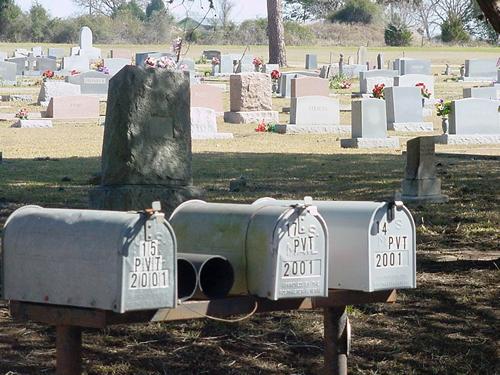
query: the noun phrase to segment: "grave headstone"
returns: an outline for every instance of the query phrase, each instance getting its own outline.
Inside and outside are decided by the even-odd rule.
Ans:
[[[360,65],[366,65],[367,59],[368,59],[367,55],[367,51],[366,47],[362,46],[358,48],[357,55],[357,64]]]
[[[233,74],[234,72],[233,57],[230,55],[221,55],[220,62],[220,67],[219,72],[222,74]]]
[[[28,57],[29,53],[31,52],[24,48],[16,48],[14,52],[14,57]]]
[[[384,69],[384,55],[381,53],[380,52],[377,56],[377,69],[381,70]]]
[[[48,52],[47,56],[50,57],[58,59],[63,59],[61,58],[65,57],[66,53],[64,48],[48,48]]]
[[[107,95],[109,85],[110,75],[95,71],[91,71],[75,75],[66,77],[66,81],[72,84],[79,85],[81,89],[81,94],[90,94]]]
[[[499,90],[496,86],[492,86],[490,87],[479,87],[467,88],[463,88],[463,97],[466,98],[477,98],[490,99],[495,100],[500,99],[499,94]]]
[[[0,61],[3,61],[7,59],[8,57],[8,53],[6,52],[0,51]]]
[[[36,59],[36,63],[37,69],[39,72],[43,72],[47,70],[56,71],[57,69],[57,63],[56,59],[52,58],[46,58],[42,57]]]
[[[13,125],[10,126],[13,128],[52,128],[53,126],[52,122],[51,120],[41,119],[21,119],[16,121]]]
[[[133,54],[130,50],[124,49],[114,49],[110,50],[110,58],[117,59],[126,59],[129,61],[131,61]]]
[[[223,105],[223,89],[219,87],[213,85],[207,84],[199,84],[197,85],[191,85],[191,107],[203,107],[212,109],[218,114],[223,114],[224,110]]]
[[[27,65],[27,57],[14,57],[16,58],[12,58],[5,60],[8,62],[10,62],[16,64],[17,68],[16,69],[16,74],[18,75],[22,75]]]
[[[44,82],[43,81],[41,86],[37,101],[39,105],[44,106],[48,106],[51,98],[55,96],[71,96],[80,95],[81,91],[80,86],[65,82],[56,80],[48,80]]]
[[[347,133],[351,130],[349,126],[340,125],[340,107],[338,99],[334,99],[324,96],[307,96],[303,97],[291,97],[290,121],[290,125],[277,125],[276,130],[280,133]]]
[[[499,103],[495,100],[476,98],[467,98],[453,101],[451,111],[449,118],[449,133],[455,135],[491,134],[500,134],[500,115],[498,111]]]
[[[464,76],[461,78],[465,81],[496,81],[498,74],[497,59],[470,59],[465,61],[465,69]]]
[[[291,97],[314,96],[324,96],[328,97],[330,93],[329,86],[329,80],[321,78],[313,77],[300,77],[296,78],[291,78]]]
[[[0,84],[9,85],[16,83],[16,81],[17,65],[14,63],[6,61],[0,61]]]
[[[101,50],[97,48],[93,47],[93,36],[92,32],[90,28],[85,26],[80,29],[80,40],[78,52],[77,54],[81,56],[86,56],[90,59],[97,59],[101,58]],[[76,52],[76,48],[75,50],[72,52]]]
[[[64,58],[63,56],[62,66],[65,71],[69,72],[73,70],[75,70],[79,72],[84,72],[89,71],[90,67],[90,62],[88,57],[86,56],[65,56]]]
[[[404,58],[399,60],[399,70],[401,75],[415,74],[426,75],[432,75],[431,62],[428,60],[414,59]]]
[[[199,107],[195,107],[191,106],[191,133],[192,139],[198,139],[196,140],[207,139],[233,139],[233,133],[218,133],[217,128],[216,112],[212,108]]]
[[[98,119],[100,114],[99,103],[98,97],[78,95],[80,96],[56,96],[51,98],[46,113],[45,117],[57,119]]]
[[[103,61],[105,67],[108,68],[110,77],[112,77],[120,70],[125,66],[127,65],[131,65],[131,59],[123,58],[104,58]]]
[[[232,74],[230,78],[230,112],[225,112],[224,117],[225,121],[231,123],[247,123],[258,122],[262,120],[266,122],[278,122],[278,112],[272,110],[272,83],[269,74],[253,72],[253,73]]]
[[[371,94],[374,86],[381,83],[385,84],[385,87],[389,87],[393,86],[393,77],[397,76],[398,72],[394,70],[386,70],[382,69],[378,70],[359,72],[360,90],[361,94]]]
[[[399,147],[399,139],[396,137],[387,137],[387,122],[386,109],[384,100],[371,98],[352,102],[351,120],[352,128],[352,135],[350,139],[341,139],[341,146],[347,148],[394,148]]]
[[[422,99],[420,89],[416,87],[389,87],[384,90],[384,96],[386,104],[388,130],[412,132],[429,131],[433,131],[433,124],[430,122],[423,122]]]
[[[164,69],[145,69],[127,65],[110,80],[102,154],[102,185],[90,192],[90,208],[120,210],[141,210],[150,206],[153,201],[161,200],[163,211],[168,215],[182,202],[197,197],[201,191],[192,187],[190,97],[190,84],[187,72],[171,71]]]
[[[313,54],[306,54],[305,69],[317,69],[317,55]]]
[[[405,178],[402,182],[402,190],[401,199],[405,202],[432,203],[440,203],[448,201],[448,197],[441,193],[441,181],[436,175],[435,146],[435,142],[434,137],[419,137],[411,139],[407,142],[407,159],[405,173]]]
[[[214,57],[220,60],[221,56],[221,51],[217,50],[204,50],[202,54],[205,59],[211,61]]]
[[[279,83],[278,90],[279,88],[280,97],[287,98],[291,96],[291,79],[304,76],[313,77],[319,77],[318,73],[303,71],[298,72],[286,72],[282,73],[281,77],[278,82]]]
[[[43,56],[43,50],[41,46],[35,46],[34,48],[33,46],[31,50],[34,57],[39,57]]]

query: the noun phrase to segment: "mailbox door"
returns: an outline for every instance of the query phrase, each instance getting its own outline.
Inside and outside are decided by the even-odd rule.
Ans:
[[[135,227],[129,229],[123,247],[123,257],[122,294],[123,298],[121,303],[120,312],[138,310],[175,307],[177,299],[176,254],[176,241],[174,233],[170,225],[161,217],[157,218],[153,216],[147,220],[140,220]]]
[[[327,295],[328,265],[328,241],[326,225],[320,216],[315,212],[315,208],[291,208],[287,205],[277,206],[260,207],[253,217],[248,229],[247,241],[248,272],[249,290],[252,294],[274,300],[290,298],[301,298]]]
[[[409,211],[404,206],[392,208],[387,204],[375,213],[373,218],[370,236],[370,250],[369,257],[370,279],[370,286],[369,291],[381,290],[397,288],[416,288],[416,250],[415,227],[413,219]]]

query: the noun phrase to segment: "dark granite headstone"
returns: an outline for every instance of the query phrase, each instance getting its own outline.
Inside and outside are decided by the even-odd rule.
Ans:
[[[141,210],[149,207],[154,200],[161,200],[164,211],[169,213],[179,204],[198,195],[200,191],[191,185],[192,179],[191,157],[190,88],[188,73],[168,71],[161,69],[146,69],[133,66],[126,66],[110,80],[102,156],[102,186],[90,192],[90,204],[92,208],[118,210]]]
[[[448,201],[446,196],[441,194],[441,180],[436,177],[435,146],[435,142],[434,137],[418,137],[407,141],[407,160],[405,174],[405,178],[402,182],[402,201],[432,202],[436,203]]]

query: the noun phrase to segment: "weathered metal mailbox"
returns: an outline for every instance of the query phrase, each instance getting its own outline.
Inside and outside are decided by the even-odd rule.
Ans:
[[[206,254],[215,254],[225,257],[231,264],[234,270],[234,284],[229,294],[250,294],[275,300],[289,298],[300,298],[327,295],[328,269],[328,235],[325,222],[318,213],[316,207],[306,204],[261,205],[209,203],[197,200],[192,200],[182,204],[174,211],[169,220],[175,231],[180,252]]]
[[[329,233],[329,288],[356,290],[368,292],[391,289],[416,288],[416,264],[415,225],[411,214],[401,202],[332,201],[313,201],[315,205],[327,224]],[[277,200],[270,198],[263,198],[256,201],[254,205],[261,206],[278,205],[299,203],[302,201]]]
[[[160,308],[175,307],[177,298],[176,263],[176,240],[173,230],[161,213],[152,211],[148,213],[100,211],[67,209],[48,209],[35,206],[26,206],[15,211],[8,219],[5,225],[2,258],[4,298],[11,300],[64,305],[109,310],[121,313],[128,311]]]

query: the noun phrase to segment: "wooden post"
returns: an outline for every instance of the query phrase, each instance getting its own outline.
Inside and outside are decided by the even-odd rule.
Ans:
[[[82,345],[82,336],[80,327],[72,326],[58,325],[56,328],[56,375],[81,375],[82,371],[82,353],[81,349]]]
[[[347,319],[346,306],[340,306],[336,307],[328,307],[324,308],[324,340],[325,342],[324,375],[347,375],[347,360],[348,348],[347,325]]]

